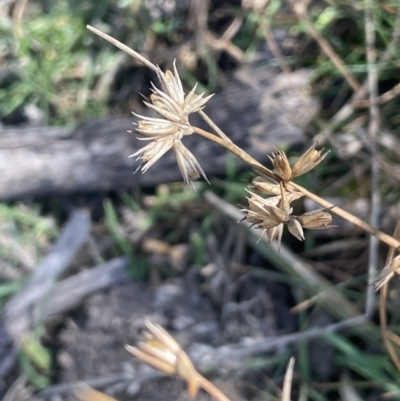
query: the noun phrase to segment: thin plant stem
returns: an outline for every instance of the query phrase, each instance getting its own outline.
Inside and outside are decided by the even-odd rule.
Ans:
[[[322,127],[322,131],[317,134],[318,138],[326,139],[332,135],[334,129],[348,119],[354,113],[359,101],[363,100],[368,94],[368,80],[366,80],[358,91],[354,93],[351,99],[331,118],[330,122],[326,127]],[[378,71],[383,68],[385,64],[392,58],[394,49],[396,49],[400,41],[400,5],[399,5],[396,12],[396,17],[391,40],[386,49],[380,56],[378,60],[377,67]]]
[[[343,61],[330,44],[318,31],[308,17],[307,12],[307,7],[306,3],[302,3],[297,0],[291,0],[290,2],[295,13],[299,21],[304,24],[311,35],[315,40],[318,44],[322,50],[329,58],[343,76],[343,77],[355,92],[356,92],[360,89],[360,85],[348,69]]]
[[[393,362],[398,370],[400,370],[400,361],[398,357],[389,335],[390,332],[387,327],[386,304],[388,289],[388,282],[383,284],[381,291],[379,309],[381,328],[382,336],[387,350]]]
[[[304,22],[307,28],[310,33],[318,43],[327,56],[330,58],[333,63],[338,69],[351,87],[354,91],[358,91],[361,87],[357,81],[347,68],[343,61],[326,39],[321,36],[320,34],[308,18],[301,21]]]
[[[341,217],[370,234],[375,236],[381,241],[392,247],[396,248],[400,248],[400,241],[396,240],[391,236],[373,227],[359,218],[335,205],[318,196],[297,184],[291,182],[290,185],[302,193],[310,199],[322,206],[326,208],[332,208],[330,211]]]
[[[193,127],[194,132],[206,138],[215,142],[224,147],[230,151],[241,159],[247,163],[256,170],[269,177],[275,180],[279,180],[273,172],[264,166],[251,156],[236,145],[231,141],[228,142],[217,136],[202,129],[197,127]]]
[[[377,138],[379,131],[379,108],[377,99],[378,97],[378,72],[376,62],[375,37],[375,28],[373,18],[373,0],[365,0],[365,25],[366,49],[368,72],[369,106],[369,123],[368,132],[370,139],[370,144],[372,160],[371,171],[372,178],[371,181],[371,215],[370,222],[372,227],[378,227],[381,204],[381,200],[379,184],[379,176],[378,143]],[[369,314],[373,311],[375,302],[375,290],[374,281],[377,273],[378,257],[378,248],[379,244],[377,238],[371,234],[369,244],[369,251],[368,274],[369,279],[367,293],[366,313]]]
[[[233,143],[231,139],[220,129],[206,113],[202,110],[201,109],[198,113],[203,119],[221,138],[230,143]]]
[[[257,15],[258,24],[265,38],[265,40],[271,51],[278,63],[282,71],[287,74],[291,73],[290,67],[286,64],[284,60],[284,56],[277,42],[268,22],[264,22],[262,15]]]
[[[230,401],[230,399],[221,391],[209,381],[204,377],[199,374],[197,378],[197,380],[201,388],[211,395],[211,396],[220,401]]]
[[[139,61],[152,70],[157,73],[158,70],[156,66],[144,57],[142,56],[138,53],[121,42],[108,35],[97,29],[87,24],[86,28],[98,35],[100,37],[106,40],[110,43],[117,47]]]
[[[303,23],[308,31],[318,44],[322,50],[332,62],[340,72],[343,76],[352,89],[357,92],[361,87],[357,80],[355,79],[353,75],[348,69],[343,61],[330,44],[320,33],[315,27],[312,22],[309,18],[307,14],[307,6],[300,5],[298,0],[290,0],[290,3],[299,21]]]

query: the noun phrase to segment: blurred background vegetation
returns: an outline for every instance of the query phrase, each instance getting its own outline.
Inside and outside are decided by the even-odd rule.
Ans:
[[[321,105],[320,112],[306,129],[310,139],[328,127],[335,133],[329,139],[333,151],[328,162],[302,184],[317,187],[320,195],[334,195],[352,201],[370,196],[370,152],[367,140],[360,129],[368,120],[368,101],[352,103],[353,113],[338,123],[332,118],[350,101],[354,91],[330,54],[321,49],[321,41],[327,41],[352,77],[361,85],[367,77],[364,10],[365,0],[319,0],[294,3],[307,7],[307,15],[294,12],[291,3],[285,0],[201,1],[175,0],[90,0],[0,0],[0,136],[2,128],[29,124],[73,127],[86,120],[122,115],[142,109],[140,93],[147,94],[153,75],[131,58],[89,32],[85,27],[90,24],[113,36],[163,68],[170,68],[174,59],[178,60],[181,76],[188,87],[199,81],[199,91],[210,93],[222,91],[230,75],[248,63],[256,63],[259,68],[276,69],[286,73],[305,67],[312,69],[311,90]],[[124,254],[130,258],[133,278],[155,277],[146,258],[131,245],[130,226],[134,220],[145,231],[171,245],[185,244],[190,250],[192,264],[202,266],[212,261],[208,243],[210,235],[225,234],[213,223],[216,211],[204,206],[201,196],[204,186],[196,194],[177,182],[144,190],[136,189],[131,192],[24,199],[0,203],[0,306],[18,291],[56,239],[67,214],[76,205],[88,207],[92,212],[96,241],[100,244],[85,263],[91,265]],[[335,349],[334,370],[329,383],[320,383],[313,373],[305,342],[300,343],[298,361],[300,382],[307,385],[309,399],[318,400],[336,399],[357,400],[340,392],[341,371],[349,369],[353,374],[353,384],[365,399],[378,399],[376,389],[387,391],[393,399],[400,399],[399,374],[385,351],[376,318],[369,341],[365,336],[328,335],[327,339]],[[372,2],[378,60],[386,52],[391,53],[379,67],[379,99],[382,125],[381,160],[382,167],[381,190],[384,201],[383,209],[398,211],[400,104],[399,0],[377,0]],[[295,249],[356,305],[361,306],[364,300],[367,262],[366,242],[354,242],[356,246],[340,257],[329,251],[318,255],[311,250],[332,240],[308,238],[304,245],[294,244]],[[23,372],[35,389],[43,389],[57,381],[54,359],[54,340],[43,346],[43,325],[24,348],[14,377]],[[213,180],[213,190],[232,203],[243,203],[244,190],[252,173],[237,171],[234,160],[228,159],[225,178]],[[275,270],[263,269],[263,273],[274,280],[303,288],[297,279]],[[391,295],[390,314],[394,329],[399,329],[398,288]],[[177,275],[177,271],[163,265],[155,275],[162,278]],[[305,328],[309,324],[304,311],[298,318],[299,326]],[[307,296],[294,291],[297,304]],[[366,239],[359,233],[353,234],[351,240]],[[298,149],[289,149],[289,156],[299,155]],[[275,364],[282,367],[288,358],[284,357]],[[269,394],[271,386],[266,385],[262,390]],[[384,228],[393,229],[392,220]],[[394,215],[383,215],[387,222]],[[347,241],[345,236],[334,240]],[[340,285],[348,280],[351,286]]]

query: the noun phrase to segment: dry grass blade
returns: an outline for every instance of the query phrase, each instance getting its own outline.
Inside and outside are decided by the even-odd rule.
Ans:
[[[282,396],[282,401],[290,401],[293,376],[294,366],[295,361],[294,357],[292,357],[289,362],[285,376],[284,381]]]

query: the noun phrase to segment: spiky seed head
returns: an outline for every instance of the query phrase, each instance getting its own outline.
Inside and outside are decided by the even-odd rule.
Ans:
[[[312,229],[324,229],[329,228],[335,226],[330,225],[332,221],[332,215],[326,211],[332,208],[325,208],[323,209],[319,209],[311,212],[307,212],[299,216],[298,215],[298,220],[303,228]]]
[[[251,197],[248,197],[249,209],[245,209],[241,210],[246,214],[246,220],[253,225],[264,230],[277,226],[280,222],[275,216],[271,215],[267,208],[268,207],[275,207],[279,202],[279,197],[274,197],[265,199],[258,195],[251,192],[247,190],[251,195]]]
[[[177,134],[183,136],[186,131],[194,132],[193,131],[189,124],[181,124],[173,121],[157,118],[148,117],[134,114],[136,116],[142,119],[142,120],[138,122],[136,131],[140,133],[144,138],[138,138],[143,140],[149,139],[149,140],[172,135]]]
[[[284,181],[289,181],[292,177],[292,171],[289,162],[285,153],[275,148],[271,158],[271,156],[269,156],[269,157],[276,171],[280,178]]]
[[[308,172],[318,165],[326,156],[330,151],[323,153],[324,148],[319,151],[315,149],[318,143],[319,142],[315,142],[297,161],[292,168],[292,177],[296,177]]]
[[[157,161],[170,149],[171,149],[174,143],[174,136],[166,136],[159,139],[153,140],[144,147],[140,149],[129,157],[137,157],[136,161],[137,160],[142,159],[142,164],[141,171],[144,173]]]
[[[290,217],[288,213],[285,211],[277,207],[273,206],[266,205],[265,208],[265,209],[273,219],[274,219],[279,223],[287,223],[290,221]]]
[[[186,183],[191,183],[202,176],[208,181],[204,172],[194,156],[181,142],[183,136],[191,135],[194,131],[188,120],[189,114],[200,111],[212,95],[205,97],[195,94],[196,85],[185,98],[182,84],[174,61],[173,68],[173,72],[167,70],[164,74],[159,67],[155,67],[161,86],[161,90],[152,84],[152,93],[148,101],[144,101],[145,105],[156,112],[164,118],[154,118],[134,114],[141,119],[137,125],[137,132],[143,137],[137,139],[150,140],[151,142],[131,156],[142,160],[141,171],[144,173],[170,149],[173,149],[177,160],[178,166]]]
[[[183,144],[179,139],[174,142],[173,148],[176,158],[178,166],[182,174],[184,180],[186,184],[192,183],[196,180],[202,176],[210,184],[203,170],[198,162],[194,156]]]
[[[176,67],[176,60],[174,60],[173,67],[174,72],[167,70],[164,74],[158,66],[157,74],[162,87],[162,91],[153,86],[155,93],[159,96],[165,98],[169,98],[170,103],[174,103],[179,106],[180,111],[186,119],[189,114],[200,111],[211,98],[213,94],[203,98],[204,94],[196,95],[195,93],[197,82],[195,85],[185,98],[182,83]]]

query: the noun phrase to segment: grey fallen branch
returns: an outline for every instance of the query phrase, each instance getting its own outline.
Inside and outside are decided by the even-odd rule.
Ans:
[[[25,286],[6,303],[4,310],[4,314],[0,322],[0,377],[3,377],[12,367],[15,361],[17,355],[17,351],[27,332],[34,324],[30,309],[33,305],[41,300],[52,288],[56,279],[68,268],[79,249],[86,240],[88,236],[90,228],[90,217],[86,211],[75,211],[66,224],[60,237],[50,253],[43,260]]]
[[[18,349],[26,334],[33,326],[36,323],[34,313],[32,313],[43,298],[49,295],[55,284],[55,282],[61,274],[65,273],[73,260],[77,252],[86,240],[89,234],[90,228],[90,218],[88,212],[84,211],[75,211],[67,222],[58,240],[50,253],[43,260],[39,265],[25,286],[13,297],[6,304],[4,310],[4,314],[0,322],[0,377],[4,376],[14,364]]]
[[[106,191],[141,186],[152,186],[181,179],[172,151],[152,167],[152,174],[132,174],[140,164],[128,156],[136,152],[141,144],[136,138],[133,126],[135,117],[126,118],[112,118],[84,123],[72,130],[60,127],[50,127],[0,128],[0,200],[17,199],[26,196],[38,196],[76,192]],[[302,70],[289,75],[280,75],[273,71],[264,71],[253,68],[239,70],[218,96],[210,100],[205,110],[215,123],[230,135],[230,139],[261,162],[267,159],[266,154],[272,150],[273,145],[304,143],[304,128],[318,107],[311,97],[305,95],[311,71]],[[221,148],[192,134],[183,143],[195,154],[207,175],[224,174],[226,170],[226,152]],[[193,114],[190,121],[197,126],[205,126],[201,117]],[[237,120],[231,116],[241,116]],[[244,162],[237,162],[243,167]]]
[[[46,318],[50,318],[59,314],[64,313],[80,305],[83,299],[94,292],[108,288],[113,285],[128,277],[128,259],[124,257],[120,257],[111,260],[94,268],[83,271],[66,279],[61,281],[55,285],[51,301],[46,312]]]
[[[68,269],[77,252],[86,240],[89,234],[90,226],[90,217],[87,211],[75,211],[67,222],[61,235],[51,252],[47,255],[39,265],[25,286],[13,297],[6,304],[4,310],[4,319],[7,330],[17,344],[21,341],[29,328],[33,326],[34,322],[30,307],[45,297],[52,289],[56,280]]]

